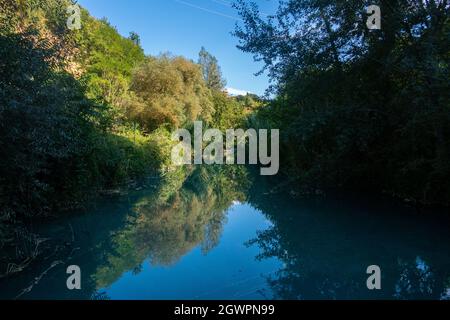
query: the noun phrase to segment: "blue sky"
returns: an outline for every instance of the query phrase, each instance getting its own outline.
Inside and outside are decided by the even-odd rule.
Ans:
[[[269,85],[268,78],[264,75],[256,77],[253,75],[261,69],[262,64],[254,62],[251,55],[240,51],[236,47],[238,40],[230,34],[234,29],[235,24],[240,22],[239,17],[231,6],[231,0],[79,0],[78,3],[90,11],[91,15],[100,18],[106,17],[112,25],[117,27],[118,31],[126,37],[131,30],[137,32],[141,38],[141,42],[146,54],[155,55],[164,52],[170,52],[197,61],[201,45],[218,58],[224,76],[227,80],[227,87],[247,91],[261,95]],[[276,10],[277,0],[256,0],[260,5],[261,11],[267,14],[272,14]]]

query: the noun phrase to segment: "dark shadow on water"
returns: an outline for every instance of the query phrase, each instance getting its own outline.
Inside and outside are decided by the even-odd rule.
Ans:
[[[260,247],[261,252],[257,259],[277,258],[283,261],[285,266],[275,275],[268,279],[278,299],[439,299],[450,298],[450,257],[449,253],[450,239],[450,220],[447,212],[437,212],[421,211],[394,201],[378,197],[374,198],[341,196],[300,200],[294,201],[285,194],[271,194],[254,188],[250,193],[249,202],[264,213],[275,226],[260,233],[247,244]],[[369,265],[377,265],[381,268],[382,282],[382,290],[369,291],[365,282],[369,276],[366,271]]]

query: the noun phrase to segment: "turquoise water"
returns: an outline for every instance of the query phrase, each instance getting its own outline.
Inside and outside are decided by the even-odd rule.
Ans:
[[[286,192],[276,193],[270,192],[270,184],[256,180],[250,186],[238,182],[237,174],[216,176],[212,179],[201,172],[192,174],[175,183],[165,183],[121,196],[104,198],[82,212],[30,227],[32,231],[44,238],[42,255],[22,273],[0,281],[0,298],[39,299],[445,299],[450,297],[450,223],[446,212],[424,212],[405,205],[382,199],[344,198],[293,199]],[[66,286],[66,267],[77,264],[81,270],[82,290],[68,290]],[[367,267],[371,265],[380,265],[382,290],[367,290]]]
[[[244,243],[256,236],[256,230],[266,230],[272,225],[262,214],[247,204],[235,204],[228,210],[226,226],[221,236],[220,243],[207,254],[202,253],[201,247],[194,248],[174,264],[170,266],[151,266],[151,260],[144,261],[142,272],[136,275],[131,272],[127,272],[116,282],[109,287],[101,289],[113,299],[249,299],[272,298],[270,289],[265,278],[275,273],[283,265],[279,260],[273,258],[258,262],[255,257],[259,252],[258,247],[247,247]]]

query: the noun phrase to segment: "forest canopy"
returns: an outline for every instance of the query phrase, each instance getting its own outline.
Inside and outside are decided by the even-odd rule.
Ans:
[[[130,106],[127,111],[129,117],[140,123],[147,131],[151,131],[157,128],[163,124],[169,124],[172,128],[180,127],[198,119],[210,122],[213,108],[212,101],[211,92],[207,87],[202,75],[199,65],[196,64],[182,57],[172,57],[166,54],[159,57],[149,57],[134,70],[132,78],[131,89],[134,94],[139,98],[141,102]]]
[[[387,193],[401,198],[424,203],[450,203],[450,197],[450,92],[450,4],[444,0],[423,1],[417,0],[344,1],[290,0],[281,2],[276,13],[268,17],[261,15],[256,2],[239,0],[234,4],[243,21],[234,32],[239,41],[238,47],[243,51],[252,54],[257,62],[261,60],[273,81],[270,91],[277,96],[267,107],[259,110],[258,122],[280,128],[284,142],[282,161],[300,190],[307,193],[328,189],[363,189]],[[372,4],[380,5],[382,13],[382,30],[368,30],[366,23],[368,18],[367,7]]]

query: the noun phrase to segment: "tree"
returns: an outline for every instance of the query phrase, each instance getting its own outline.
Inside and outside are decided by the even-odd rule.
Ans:
[[[214,127],[224,131],[233,128],[243,128],[245,122],[244,105],[238,102],[236,98],[227,96],[227,94],[223,92],[213,91],[213,97],[214,107],[213,120],[212,124]]]
[[[84,140],[92,129],[92,124],[87,120],[89,115],[95,112],[93,107],[85,98],[82,86],[72,77],[64,72],[56,72],[57,65],[51,63],[54,52],[44,47],[36,47],[36,44],[20,35],[0,36],[0,53],[5,60],[0,66],[0,146],[3,156],[0,166],[0,203],[3,210],[11,210],[17,213],[33,215],[44,213],[56,202],[57,198],[62,198],[70,194],[70,178],[75,185],[78,178],[72,170],[76,165],[74,159],[81,156],[86,148],[86,144]],[[51,194],[54,202],[48,201]],[[54,190],[58,190],[57,196]]]
[[[133,41],[133,42],[136,46],[140,46],[141,41],[140,38],[139,34],[138,34],[135,32],[130,32],[129,37],[129,39]]]
[[[76,45],[80,50],[79,60],[85,69],[82,78],[87,84],[88,91],[87,92],[88,97],[102,104],[116,107],[120,104],[120,100],[125,96],[129,88],[133,68],[138,64],[143,61],[145,56],[142,48],[137,44],[139,37],[136,33],[131,33],[129,38],[125,38],[120,35],[115,28],[110,25],[106,19],[100,20],[95,19],[83,10],[83,28],[78,32],[75,40]]]
[[[208,52],[206,50],[203,46],[199,54],[199,59],[198,63],[201,64],[203,77],[208,87],[209,88],[215,90],[222,90],[226,85],[226,80],[222,76],[221,70],[219,65],[217,59]]]
[[[132,80],[131,89],[140,101],[134,105],[130,105],[128,111],[129,117],[141,124],[147,132],[151,132],[163,124],[167,124],[172,127],[178,127],[199,119],[209,122],[211,119],[212,107],[213,109],[211,93],[203,80],[199,66],[184,58],[180,57],[174,57],[167,54],[157,57],[147,57],[145,61],[138,66],[134,72]]]
[[[381,0],[376,3],[381,6],[383,26],[381,30],[369,30],[366,25],[367,17],[366,9],[372,1],[290,0],[281,2],[275,15],[263,19],[255,2],[240,0],[235,4],[244,23],[233,32],[240,41],[238,48],[254,55],[255,60],[263,62],[273,81],[272,92],[278,94],[277,101],[270,108],[282,107],[284,118],[277,120],[283,128],[284,143],[290,154],[285,158],[303,186],[312,184],[312,188],[332,188],[356,185],[378,191],[382,190],[424,202],[450,202],[450,186],[445,182],[450,176],[450,144],[444,137],[450,133],[450,118],[448,110],[450,103],[449,87],[450,45],[450,5],[448,1],[397,0],[393,1]]]

